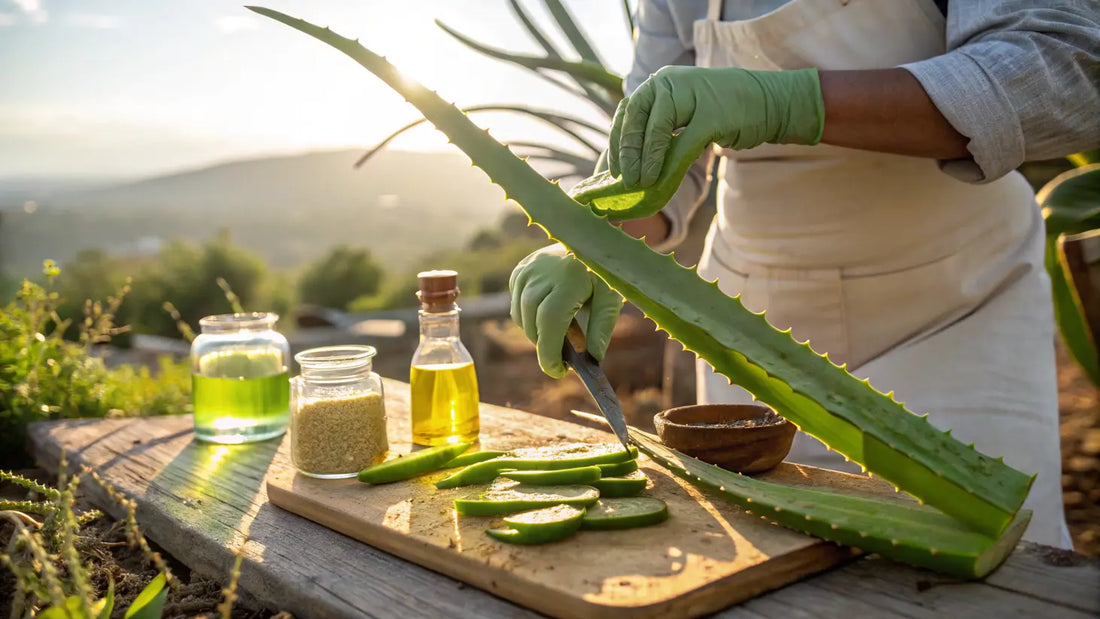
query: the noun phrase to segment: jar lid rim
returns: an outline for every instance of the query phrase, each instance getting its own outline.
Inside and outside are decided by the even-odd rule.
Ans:
[[[368,345],[334,345],[303,350],[294,355],[295,360],[302,366],[316,367],[321,365],[330,366],[368,361],[377,354],[376,348]]]
[[[279,315],[272,312],[247,312],[243,313],[219,314],[204,316],[199,322],[201,327],[234,327],[243,328],[261,326],[269,326],[278,321]]]

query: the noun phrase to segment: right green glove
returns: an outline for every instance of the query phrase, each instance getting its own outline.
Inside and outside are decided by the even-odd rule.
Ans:
[[[511,275],[509,285],[511,296],[511,318],[522,328],[529,339],[536,344],[539,364],[543,372],[554,378],[563,378],[568,371],[562,360],[562,350],[568,328],[575,316],[579,325],[585,333],[588,350],[597,360],[602,360],[609,345],[614,325],[621,310],[624,298],[559,245],[541,249],[527,256],[516,266]]]

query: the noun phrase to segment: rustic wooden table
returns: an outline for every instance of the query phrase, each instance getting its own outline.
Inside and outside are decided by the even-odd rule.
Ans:
[[[299,617],[390,617],[394,616],[503,617],[538,616],[531,611],[351,539],[268,504],[264,481],[269,473],[290,468],[285,444],[278,441],[231,447],[203,444],[193,440],[190,416],[50,422],[33,425],[31,432],[34,453],[43,467],[56,472],[62,451],[72,466],[86,465],[100,472],[121,491],[138,502],[138,517],[147,536],[196,572],[210,578],[224,578],[233,562],[232,551],[244,543],[245,560],[240,579],[240,589],[271,607],[287,610]],[[720,613],[722,617],[1004,617],[1100,617],[1100,560],[1023,542],[1001,568],[982,582],[962,582],[869,556],[760,596]],[[519,429],[545,424],[552,435],[555,421],[512,410],[487,406],[496,418]],[[408,385],[387,380],[387,402],[391,411],[407,405]],[[117,518],[121,511],[89,483],[93,499]]]

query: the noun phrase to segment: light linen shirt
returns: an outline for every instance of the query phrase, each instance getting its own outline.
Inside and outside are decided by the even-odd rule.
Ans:
[[[947,121],[968,140],[969,159],[939,162],[943,171],[972,184],[992,181],[1016,169],[1023,161],[1052,158],[1100,146],[1100,0],[950,0],[946,16],[946,54],[901,66],[916,77]],[[706,17],[708,0],[641,0],[636,17],[637,36],[632,67],[624,82],[627,95],[663,65],[695,65],[693,23]],[[707,191],[707,157],[695,164],[674,200],[663,210],[671,222],[670,236],[662,246],[676,246],[686,235],[686,222]],[[755,18],[785,4],[787,0],[724,0],[723,21]]]

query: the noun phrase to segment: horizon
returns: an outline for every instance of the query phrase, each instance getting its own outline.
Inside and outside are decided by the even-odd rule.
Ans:
[[[0,182],[124,182],[181,173],[237,161],[371,147],[395,129],[420,117],[416,110],[361,68],[321,45],[235,5],[209,0],[191,3],[182,8],[125,0],[97,3],[94,14],[73,1],[0,0],[0,56],[10,60],[0,83]],[[333,1],[282,0],[273,7],[311,21],[323,23],[389,57],[399,68],[460,106],[484,103],[517,103],[574,114],[598,123],[607,121],[587,103],[511,65],[485,57],[456,42],[432,23],[435,18],[475,39],[495,47],[527,53],[540,51],[502,0],[434,0],[393,9],[391,3],[375,0],[349,5]],[[565,2],[612,70],[623,74],[628,69],[630,43],[620,2],[587,3],[576,0]],[[481,114],[474,119],[501,138],[563,142],[557,133],[531,121],[504,114]],[[427,124],[398,138],[388,148],[404,151],[459,152]],[[523,6],[556,39],[549,15],[533,2]]]

